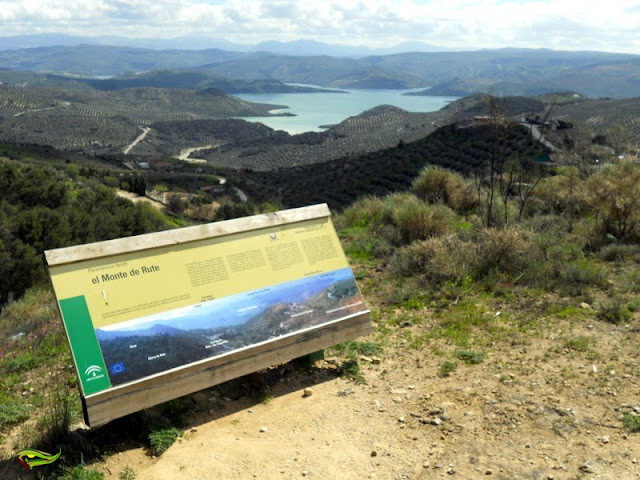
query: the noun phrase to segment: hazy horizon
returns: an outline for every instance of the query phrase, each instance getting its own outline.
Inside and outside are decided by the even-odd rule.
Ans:
[[[172,41],[192,37],[213,43],[228,42],[238,45],[253,45],[268,41],[314,41],[354,48],[388,49],[406,43],[424,43],[426,49],[466,51],[479,49],[512,48],[544,48],[569,51],[599,51],[617,53],[635,53],[640,51],[640,34],[636,28],[640,21],[640,5],[634,0],[620,0],[606,3],[584,0],[578,9],[572,2],[555,2],[548,0],[453,0],[446,3],[424,0],[381,0],[373,1],[351,0],[329,0],[325,2],[303,2],[296,0],[188,0],[182,3],[171,0],[140,1],[102,0],[81,0],[71,3],[62,0],[44,1],[0,0],[0,16],[4,37],[34,34],[57,34],[90,37],[113,36],[144,40]]]

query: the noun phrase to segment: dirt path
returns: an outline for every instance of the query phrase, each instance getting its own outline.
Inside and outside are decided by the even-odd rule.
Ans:
[[[34,113],[38,112],[51,110],[55,110],[56,107],[48,107],[44,108],[29,110],[24,111],[14,114],[14,117],[19,117],[24,115],[28,113]]]
[[[187,148],[181,150],[180,154],[177,158],[180,160],[196,163],[206,163],[206,160],[202,159],[191,159],[190,156],[193,152],[210,149],[214,147],[213,145],[205,145],[207,146],[193,147]]]
[[[141,196],[134,193],[125,191],[117,188],[116,193],[117,195],[123,198],[125,198],[135,203],[140,202],[147,202],[156,208],[160,210],[164,209],[165,205],[157,201],[152,199],[145,196]]]
[[[143,131],[134,141],[123,150],[123,153],[126,155],[141,141],[144,139],[151,130],[150,128],[146,127],[141,127]]]
[[[237,194],[241,202],[246,203],[248,200],[248,196],[240,189],[236,187],[233,187]]]
[[[460,365],[448,378],[438,375],[444,358],[435,352],[448,346],[435,342],[423,349],[409,348],[405,337],[423,332],[421,324],[398,329],[379,364],[360,359],[367,385],[358,385],[335,375],[336,358],[319,364],[311,373],[298,370],[284,374],[270,394],[274,397],[265,404],[245,397],[237,401],[222,399],[211,390],[191,395],[188,402],[197,412],[193,414],[182,438],[159,458],[151,458],[142,449],[127,450],[109,458],[101,468],[114,480],[127,465],[134,470],[139,480],[212,479],[374,479],[493,478],[503,480],[565,480],[586,479],[630,480],[640,478],[640,436],[623,428],[619,417],[635,408],[640,413],[640,331],[637,318],[635,326],[619,326],[592,322],[577,325],[566,322],[535,332],[527,339],[513,338],[513,345],[495,346],[480,365]],[[588,337],[597,345],[598,358],[564,347],[566,334]],[[303,388],[311,387],[312,395],[303,399]],[[219,411],[213,406],[222,401],[225,407]]]

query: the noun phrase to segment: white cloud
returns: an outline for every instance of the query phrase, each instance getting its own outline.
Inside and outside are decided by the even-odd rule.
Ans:
[[[51,32],[84,35],[115,35],[164,38],[193,35],[210,35],[240,43],[305,38],[337,43],[364,44],[375,46],[389,46],[400,41],[420,41],[462,49],[485,47],[541,47],[575,49],[593,49],[636,52],[640,41],[640,2],[633,0],[583,1],[531,0],[451,0],[447,1],[387,0],[324,0],[320,2],[296,0],[229,0],[223,1],[183,0],[0,0],[0,18],[3,35]]]

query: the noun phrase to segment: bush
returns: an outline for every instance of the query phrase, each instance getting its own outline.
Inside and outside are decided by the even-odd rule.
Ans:
[[[429,203],[441,203],[456,211],[467,211],[473,208],[478,201],[472,186],[465,181],[462,176],[456,173],[437,166],[432,165],[424,168],[420,173],[413,183],[412,188],[413,192],[420,198]]]
[[[471,271],[476,261],[474,248],[470,242],[465,242],[455,235],[450,235],[443,237],[432,238],[413,243],[398,250],[391,260],[392,271],[397,274],[406,276],[418,274],[435,283],[439,283],[449,280],[456,282],[468,275]]]
[[[119,477],[118,475],[119,480],[135,480],[137,476],[135,472],[131,467],[127,466],[123,469],[123,470],[119,472]]]
[[[445,361],[440,367],[438,374],[441,377],[449,377],[457,368],[457,362],[455,362]]]
[[[68,440],[70,432],[69,427],[77,412],[75,402],[77,398],[66,391],[62,390],[57,390],[52,396],[44,415],[37,421],[37,428],[41,435],[41,440],[44,444],[55,446]]]
[[[148,436],[148,441],[149,439],[151,453],[158,456],[165,452],[175,441],[182,433],[177,429],[172,427],[170,428],[153,431]]]
[[[390,196],[385,204],[385,209],[392,225],[396,227],[397,233],[391,240],[401,244],[407,244],[417,240],[422,240],[430,237],[441,236],[453,231],[456,218],[454,212],[444,205],[428,205],[413,195],[401,194]]]
[[[565,347],[571,350],[582,352],[586,352],[588,350],[591,340],[587,337],[583,336],[567,340],[565,344]]]
[[[600,320],[617,325],[629,320],[632,316],[632,313],[627,309],[626,305],[614,299],[614,300],[602,305],[597,312],[597,316]]]
[[[466,364],[471,365],[479,364],[484,360],[484,356],[482,353],[473,351],[456,351],[455,356]]]
[[[534,209],[544,213],[554,213],[561,214],[569,218],[575,218],[584,215],[590,208],[584,181],[580,177],[580,173],[576,167],[564,167],[558,171],[558,175],[542,179],[532,194],[530,205]]]
[[[341,374],[355,383],[363,385],[367,383],[364,377],[361,372],[359,363],[356,359],[352,359],[345,362],[341,365],[340,370]]]
[[[82,465],[78,465],[65,470],[64,474],[58,477],[58,480],[104,480],[104,474],[98,471],[89,469]]]
[[[529,238],[529,233],[518,227],[506,227],[504,228],[487,228],[481,231],[478,240],[478,262],[476,274],[482,277],[495,270],[509,274],[516,274],[524,271],[535,259]]]
[[[22,404],[13,401],[9,401],[0,405],[0,428],[9,425],[16,425],[23,422],[29,418],[30,406]]]
[[[625,240],[636,241],[640,240],[640,166],[629,163],[625,163],[603,168],[588,180],[589,201],[596,212],[600,231],[603,236],[611,235],[618,240]]]
[[[344,210],[343,214],[336,219],[336,225],[338,228],[345,227],[360,227],[375,226],[380,224],[384,201],[380,197],[370,196],[359,199],[349,207]]]
[[[563,266],[559,273],[558,279],[565,287],[569,287],[571,292],[575,295],[579,295],[582,287],[592,286],[601,288],[607,286],[606,277],[603,271],[599,266],[595,265],[587,260],[578,260]]]
[[[606,261],[611,262],[621,263],[628,259],[636,257],[640,252],[640,248],[636,245],[607,245],[601,249],[598,253],[599,258]]]
[[[624,426],[632,432],[640,432],[640,416],[635,415],[628,413],[623,416],[622,421]]]
[[[0,317],[0,335],[10,335],[30,332],[37,336],[40,341],[41,334],[46,334],[46,328],[55,322],[59,322],[58,308],[54,299],[52,290],[37,287],[28,290],[21,299],[10,303],[3,308]]]

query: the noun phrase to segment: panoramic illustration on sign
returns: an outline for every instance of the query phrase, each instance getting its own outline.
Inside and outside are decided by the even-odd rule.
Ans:
[[[115,385],[258,343],[346,316],[363,308],[363,302],[350,269],[347,268],[198,304],[96,329],[96,334],[106,363],[111,384]]]
[[[224,355],[366,312],[366,307],[329,218],[321,217],[289,224],[283,224],[140,250],[123,251],[115,255],[99,255],[84,260],[50,265],[50,273],[85,396],[198,362]]]

